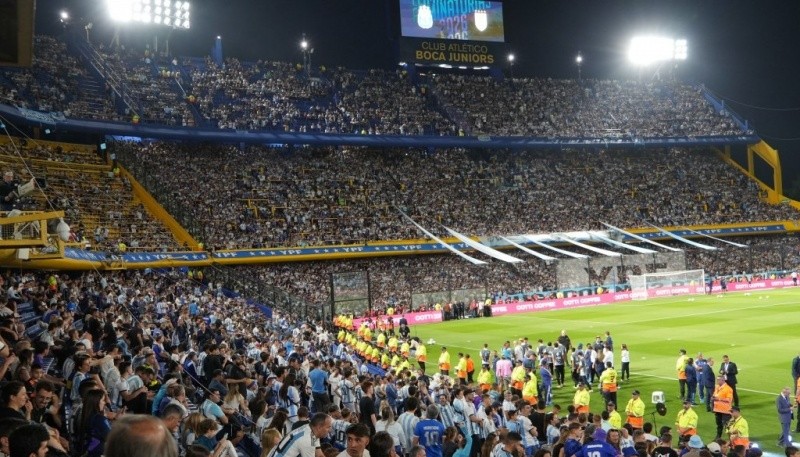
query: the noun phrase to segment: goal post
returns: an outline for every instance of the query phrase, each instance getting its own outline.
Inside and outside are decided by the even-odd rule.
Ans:
[[[705,274],[703,269],[689,270],[666,272],[651,273],[640,275],[629,275],[629,284],[631,288],[631,298],[634,300],[644,300],[655,297],[681,295],[698,294],[704,293],[705,289]]]

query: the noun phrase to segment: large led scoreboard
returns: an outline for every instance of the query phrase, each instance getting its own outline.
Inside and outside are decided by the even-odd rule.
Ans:
[[[400,44],[400,59],[407,62],[428,65],[445,65],[473,67],[490,67],[500,65],[505,48],[505,37],[503,19],[503,3],[496,1],[472,0],[399,0],[400,24],[401,35]]]

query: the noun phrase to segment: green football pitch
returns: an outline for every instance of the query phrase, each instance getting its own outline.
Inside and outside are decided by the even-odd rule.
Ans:
[[[562,329],[567,331],[573,345],[594,341],[594,337],[610,330],[614,343],[616,368],[619,372],[619,347],[625,342],[631,354],[631,380],[619,385],[618,402],[621,411],[634,389],[640,390],[647,407],[646,421],[653,421],[654,405],[650,403],[652,391],[663,391],[666,397],[667,415],[655,415],[656,426],[674,426],[675,416],[681,406],[675,366],[679,350],[684,348],[691,358],[700,352],[715,359],[715,369],[719,370],[723,354],[738,365],[738,392],[743,416],[748,420],[751,440],[765,450],[778,451],[777,442],[780,430],[775,403],[776,398],[783,386],[790,386],[793,395],[791,361],[800,351],[800,288],[717,295],[683,296],[581,308],[451,321],[438,324],[414,326],[411,333],[424,341],[435,340],[435,344],[428,344],[428,374],[434,372],[441,345],[446,345],[455,365],[458,352],[466,352],[479,361],[478,351],[488,342],[490,349],[499,349],[504,341],[527,337],[534,345],[540,337],[544,342],[555,341]],[[713,413],[706,412],[703,404],[695,407],[699,417],[698,431],[705,442],[714,437],[716,429]],[[563,412],[572,401],[574,388],[568,372],[566,386],[553,389],[554,402],[561,405]],[[591,411],[600,413],[604,402],[596,388],[591,399]]]

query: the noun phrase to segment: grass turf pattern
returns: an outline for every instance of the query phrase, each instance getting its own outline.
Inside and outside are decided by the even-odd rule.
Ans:
[[[526,336],[534,347],[538,339],[554,342],[562,329],[567,330],[573,345],[590,342],[610,331],[614,342],[615,368],[620,371],[620,346],[626,343],[631,355],[631,380],[621,383],[618,395],[618,409],[622,412],[632,390],[639,389],[646,404],[646,421],[653,421],[654,406],[650,401],[652,391],[664,391],[668,413],[663,417],[654,415],[657,426],[670,425],[676,435],[675,417],[681,406],[675,365],[680,348],[686,349],[688,356],[696,358],[698,352],[715,359],[715,371],[719,370],[724,354],[738,365],[738,392],[743,416],[748,420],[751,440],[765,450],[778,451],[777,442],[780,432],[775,401],[782,388],[788,385],[794,395],[791,361],[800,351],[800,287],[756,292],[673,297],[572,309],[509,315],[498,317],[460,320],[412,327],[412,334],[427,342],[431,337],[437,342],[428,346],[428,375],[435,372],[441,345],[446,345],[455,365],[458,352],[468,352],[477,361],[476,370],[480,369],[479,350],[488,342],[490,349],[498,350],[506,340],[514,341]],[[714,438],[716,430],[714,417],[697,398],[698,432],[705,442]],[[574,389],[568,368],[564,388],[553,388],[554,403],[560,404],[564,413],[572,400]],[[603,400],[595,384],[590,411],[598,413],[603,410]]]

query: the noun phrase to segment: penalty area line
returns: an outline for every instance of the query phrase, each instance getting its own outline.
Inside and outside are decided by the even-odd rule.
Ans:
[[[650,374],[640,373],[632,371],[631,374],[634,375],[653,378],[660,379],[664,380],[677,381],[677,378],[671,378],[673,377],[654,375]],[[742,388],[737,387],[737,391],[742,391],[760,394],[777,396],[780,393],[764,391],[752,389]]]

